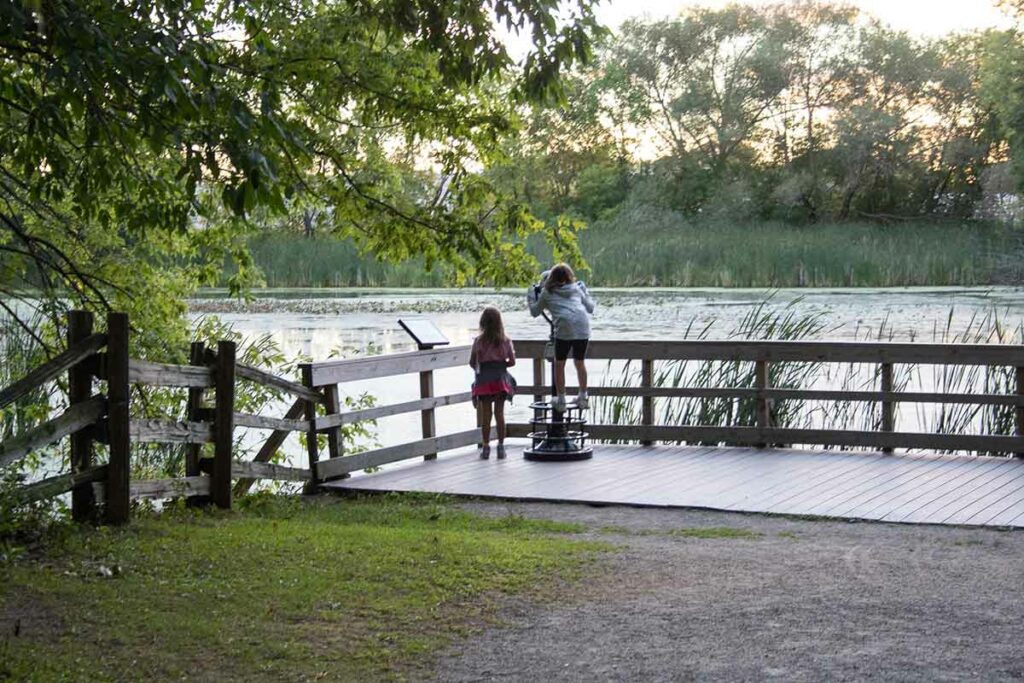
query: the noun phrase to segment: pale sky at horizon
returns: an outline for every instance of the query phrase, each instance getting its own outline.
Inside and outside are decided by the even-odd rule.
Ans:
[[[1013,25],[1013,21],[1004,13],[996,8],[994,0],[849,0],[844,4],[850,4],[898,29],[924,36],[936,36],[959,30],[970,30],[994,27],[1007,28]],[[654,19],[671,17],[688,8],[700,6],[718,8],[734,2],[747,5],[776,4],[763,0],[603,0],[595,9],[602,23],[615,30],[625,19],[647,17]]]

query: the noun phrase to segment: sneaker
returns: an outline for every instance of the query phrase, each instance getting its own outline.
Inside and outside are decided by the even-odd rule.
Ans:
[[[565,396],[557,396],[553,398],[551,403],[553,411],[557,413],[561,413],[565,411],[566,405],[566,401]]]
[[[490,455],[490,446],[486,445],[481,448],[480,454],[480,459],[488,459]]]
[[[576,400],[576,404],[580,409],[585,410],[589,407],[588,393],[584,391],[579,394]]]
[[[504,445],[500,444],[497,445],[496,456],[498,459],[503,459],[506,457],[506,453]]]

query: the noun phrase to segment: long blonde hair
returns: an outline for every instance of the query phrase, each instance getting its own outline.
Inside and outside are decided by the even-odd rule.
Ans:
[[[481,339],[488,345],[497,346],[503,343],[507,338],[505,334],[503,322],[500,310],[493,306],[487,306],[482,311],[479,322],[479,327]]]

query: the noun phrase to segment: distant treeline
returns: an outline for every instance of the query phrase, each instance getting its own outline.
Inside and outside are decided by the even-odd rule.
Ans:
[[[926,39],[893,30],[845,6],[805,2],[755,8],[696,9],[675,20],[627,22],[600,50],[596,64],[572,78],[566,107],[536,110],[505,161],[490,171],[544,219],[566,214],[591,221],[639,206],[662,208],[694,216],[731,220],[779,220],[795,223],[850,220],[889,221],[927,217],[1015,221],[1019,214],[1020,174],[1012,162],[1024,116],[1024,99],[1019,97],[1023,49],[1018,32],[988,31]]]
[[[1024,43],[1016,31],[960,33],[932,39],[893,30],[847,6],[801,1],[755,8],[694,9],[676,19],[628,22],[601,45],[592,63],[569,78],[565,106],[524,111],[522,131],[507,141],[504,156],[487,164],[482,177],[548,225],[587,225],[578,237],[594,283],[734,286],[979,284],[1021,281],[1019,225],[1022,219],[1020,145],[1024,144]],[[255,256],[271,285],[435,285],[450,282],[444,272],[426,273],[418,261],[391,267],[360,256],[352,243],[297,239],[318,234],[316,214],[308,212],[292,227],[254,241]],[[531,240],[529,249],[545,263],[551,250]]]

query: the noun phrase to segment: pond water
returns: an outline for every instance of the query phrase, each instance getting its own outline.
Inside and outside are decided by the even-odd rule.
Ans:
[[[690,289],[593,289],[598,306],[593,319],[594,339],[682,339],[688,337],[731,338],[755,316],[813,322],[806,338],[844,340],[955,341],[1011,331],[1024,324],[1024,288],[935,288],[782,290]],[[503,311],[507,331],[513,338],[547,338],[548,323],[530,317],[525,308],[525,292],[481,290],[413,290],[291,289],[262,291],[248,303],[231,300],[223,292],[209,291],[190,303],[193,317],[214,313],[246,337],[268,334],[290,358],[299,354],[318,360],[414,350],[416,346],[399,326],[398,318],[423,315],[433,321],[454,345],[471,344],[482,307],[495,304]],[[374,395],[380,405],[419,398],[416,375],[341,384],[342,396]],[[363,445],[388,445],[419,439],[420,422],[418,413],[379,420],[373,440]],[[475,415],[465,404],[436,410],[439,434],[473,427]],[[468,367],[447,369],[435,372],[435,393],[443,394],[466,391],[473,376]],[[591,384],[596,386],[621,374],[621,367],[596,361],[590,363]],[[285,445],[291,463],[303,466],[305,457],[294,435]],[[508,416],[511,421],[528,417],[528,397],[518,397]],[[520,384],[532,382],[529,362],[512,369]],[[251,437],[256,444],[267,432],[254,432]],[[570,369],[568,383],[576,384]]]

